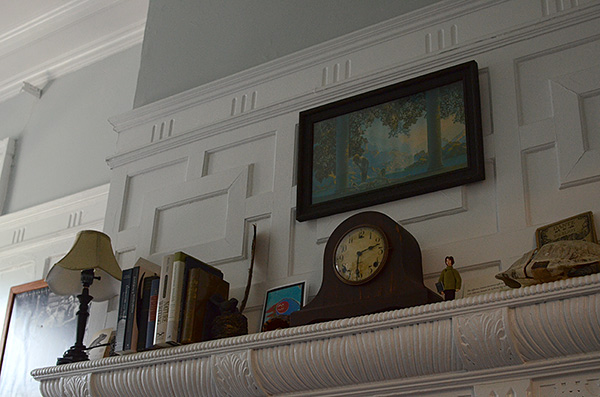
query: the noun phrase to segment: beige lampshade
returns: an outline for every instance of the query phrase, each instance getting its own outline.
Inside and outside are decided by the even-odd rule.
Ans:
[[[114,255],[110,239],[106,234],[93,230],[86,230],[78,233],[74,244],[70,251],[59,261],[54,265],[47,275],[46,280],[51,291],[59,295],[76,295],[82,293],[81,270],[94,269],[95,276],[101,278],[95,280],[90,287],[89,292],[95,302],[109,299],[119,293],[122,272]]]

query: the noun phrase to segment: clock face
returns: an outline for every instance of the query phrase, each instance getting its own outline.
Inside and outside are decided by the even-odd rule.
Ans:
[[[343,235],[337,244],[334,253],[334,259],[333,263],[336,276],[345,283],[356,285],[365,283],[375,277],[381,270],[385,264],[389,250],[387,238],[383,232],[378,228],[373,226],[364,225],[353,228]]]

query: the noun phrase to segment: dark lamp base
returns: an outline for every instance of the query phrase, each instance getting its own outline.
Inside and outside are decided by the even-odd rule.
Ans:
[[[85,351],[85,346],[72,346],[69,350],[64,353],[63,357],[58,358],[57,365],[67,364],[72,363],[84,361],[89,361],[88,355]]]

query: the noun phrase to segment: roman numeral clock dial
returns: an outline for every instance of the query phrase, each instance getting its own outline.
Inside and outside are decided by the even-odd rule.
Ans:
[[[339,241],[335,250],[335,256],[333,262],[336,276],[345,283],[354,285],[365,283],[375,277],[381,270],[386,262],[388,250],[388,243],[385,234],[379,229],[373,226],[358,226],[345,234]]]

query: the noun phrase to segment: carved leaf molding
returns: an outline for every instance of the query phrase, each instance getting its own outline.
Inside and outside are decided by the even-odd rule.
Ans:
[[[251,354],[250,350],[245,351],[212,356],[212,379],[220,395],[233,397],[240,396],[263,396],[265,395],[261,390],[250,371],[249,358]]]
[[[510,335],[506,325],[507,309],[503,308],[491,311],[459,316],[454,319],[454,336],[457,349],[462,359],[466,370],[473,370],[491,368],[512,365],[522,364],[523,362],[517,354]]]

